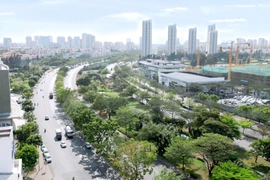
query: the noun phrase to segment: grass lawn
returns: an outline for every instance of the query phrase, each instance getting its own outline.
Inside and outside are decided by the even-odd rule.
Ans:
[[[204,162],[201,161],[197,159],[194,159],[192,165],[190,165],[187,169],[188,173],[189,171],[191,175],[192,174],[197,177],[195,178],[201,180],[206,180],[210,179],[208,177],[208,172]]]

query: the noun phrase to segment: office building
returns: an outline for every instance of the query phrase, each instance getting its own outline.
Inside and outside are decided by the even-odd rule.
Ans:
[[[176,47],[177,33],[176,24],[174,25],[169,25],[168,28],[168,43],[167,41],[168,45],[167,43],[168,51],[168,55],[170,55],[172,53],[176,53]]]
[[[105,49],[113,49],[113,43],[111,42],[104,42],[104,44],[103,44]]]
[[[153,54],[151,53],[152,47],[152,21],[150,20],[144,20],[142,23],[142,46],[141,55],[142,57],[146,57],[148,55]]]
[[[3,43],[4,49],[8,49],[12,47],[12,39],[10,38],[3,38]]]
[[[215,24],[211,25],[209,25],[207,31],[207,40],[206,47],[206,51],[209,52],[210,46],[210,34],[208,34],[212,31],[215,31],[216,29]]]
[[[6,126],[8,127],[0,127],[0,145],[1,149],[0,158],[1,159],[0,164],[0,179],[7,180],[21,180],[23,179],[22,168],[22,159],[15,159],[14,154],[15,149],[14,144],[13,131],[11,126]]]
[[[197,28],[190,28],[189,31],[188,46],[188,54],[196,53],[196,48],[197,32]]]
[[[65,37],[61,36],[58,36],[57,39],[57,44],[61,47],[65,47]]]
[[[208,54],[214,54],[218,52],[217,47],[218,31],[217,30],[209,32],[209,43],[210,43],[209,45]]]

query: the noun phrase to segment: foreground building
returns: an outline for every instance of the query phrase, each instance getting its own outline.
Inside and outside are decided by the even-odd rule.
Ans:
[[[15,159],[14,156],[15,152],[14,151],[15,147],[14,146],[13,131],[11,126],[7,127],[0,127],[0,148],[1,146],[0,155],[0,180],[23,180],[22,163],[22,159]]]

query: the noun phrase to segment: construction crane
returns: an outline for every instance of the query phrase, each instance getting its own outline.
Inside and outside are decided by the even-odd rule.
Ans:
[[[197,68],[201,67],[200,66],[200,57],[201,59],[200,49],[198,47],[197,54]]]
[[[238,57],[239,59],[239,54],[240,46],[241,44],[244,45],[248,45],[248,48],[244,47],[242,48],[243,50],[248,49],[250,49],[250,58],[249,56],[250,60],[250,64],[251,63],[252,53],[252,49],[250,45],[250,43],[243,43],[238,43],[235,55],[235,65],[238,66],[239,65],[239,61]]]
[[[234,41],[231,41],[231,44],[230,46],[231,47],[225,48],[230,50],[229,55],[229,63],[227,67],[228,69],[228,80],[231,80],[231,68],[233,67],[232,64],[232,60],[233,54],[232,53],[233,49],[233,45]],[[221,46],[220,48],[220,52],[222,52],[223,48]]]

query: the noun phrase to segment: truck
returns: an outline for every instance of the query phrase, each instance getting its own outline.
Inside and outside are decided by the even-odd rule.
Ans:
[[[68,138],[72,138],[74,136],[74,132],[71,127],[67,125],[65,128],[65,133]]]
[[[62,133],[61,129],[57,129],[55,130],[56,134],[56,138],[57,140],[61,140],[62,138]]]
[[[53,99],[53,93],[50,93],[49,95],[49,99]]]

